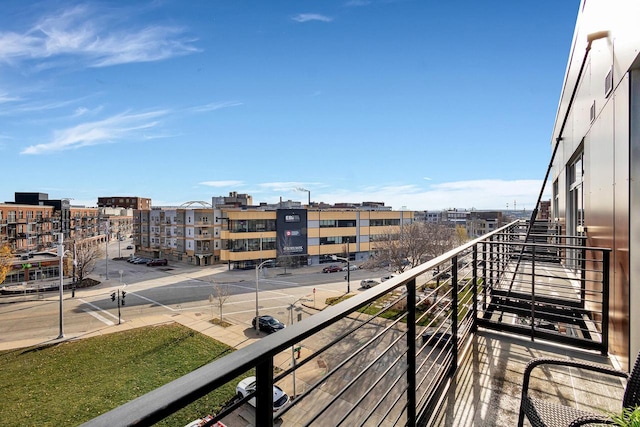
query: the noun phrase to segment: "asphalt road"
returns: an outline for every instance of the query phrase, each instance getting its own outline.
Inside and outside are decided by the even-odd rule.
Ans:
[[[182,264],[171,264],[166,267],[151,267],[141,264],[136,265],[112,258],[118,256],[127,257],[133,251],[123,249],[131,242],[123,241],[109,243],[109,261],[100,260],[91,276],[102,283],[89,289],[77,289],[73,298],[70,291],[65,291],[62,306],[62,328],[65,333],[83,334],[116,324],[121,321],[153,315],[163,315],[181,312],[195,312],[218,317],[220,313],[219,300],[216,296],[216,289],[228,295],[221,307],[224,320],[237,324],[245,324],[249,329],[256,312],[256,270],[228,270],[227,266],[194,267]],[[258,313],[273,315],[286,324],[313,313],[303,308],[301,302],[313,306],[314,288],[341,295],[347,291],[347,283],[344,279],[346,272],[321,273],[321,265],[294,269],[268,268],[261,269],[258,284]],[[58,337],[60,330],[60,306],[59,291],[0,298],[0,342],[39,339],[44,341]],[[385,271],[374,272],[362,270],[351,271],[350,289],[351,293],[363,291],[358,283],[365,278],[379,278]],[[118,290],[126,292],[125,305],[120,307],[119,314],[117,302],[111,300],[111,294]]]

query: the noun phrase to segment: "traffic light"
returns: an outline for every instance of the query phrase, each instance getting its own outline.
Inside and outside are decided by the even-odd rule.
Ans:
[[[111,295],[111,300],[114,301],[115,301],[116,297],[116,293],[114,291]]]
[[[125,297],[126,293],[127,292],[123,291],[121,293],[121,305],[124,306],[125,304]]]

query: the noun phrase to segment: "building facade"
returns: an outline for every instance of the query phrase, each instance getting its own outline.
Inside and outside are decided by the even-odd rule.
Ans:
[[[98,197],[98,207],[109,208],[122,208],[136,210],[149,210],[151,207],[151,199],[147,198],[140,197],[134,196],[113,196],[109,197]]]
[[[640,209],[640,57],[640,33],[637,26],[637,18],[640,14],[640,3],[634,0],[590,1],[583,0],[578,17],[552,137],[551,146],[555,155],[552,159],[552,196],[551,217],[565,227],[567,235],[576,236],[576,244],[584,239],[587,246],[612,248],[610,264],[610,315],[609,342],[611,352],[625,368],[640,348],[640,312],[632,309],[640,303],[640,258],[635,256],[640,249],[640,219],[631,213]]]
[[[302,208],[299,203],[286,202],[273,205],[248,206],[243,204],[219,204],[214,207],[185,206],[169,208],[155,207],[148,211],[138,210],[134,214],[134,240],[137,254],[183,262],[198,266],[225,263],[231,269],[242,269],[253,268],[266,260],[274,260],[287,266],[315,265],[334,261],[331,255],[348,256],[351,261],[364,261],[376,251],[375,241],[399,235],[403,225],[411,223],[414,219],[412,211],[396,211],[366,206],[351,208]]]

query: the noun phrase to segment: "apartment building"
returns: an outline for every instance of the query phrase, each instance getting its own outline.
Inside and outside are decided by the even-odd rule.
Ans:
[[[468,238],[475,238],[492,231],[505,224],[505,219],[502,211],[464,210],[452,209],[437,211],[419,211],[415,213],[415,220],[430,223],[442,224],[454,227],[463,227],[466,231]]]
[[[98,207],[111,208],[122,208],[136,210],[149,210],[151,207],[151,198],[146,198],[134,196],[111,196],[109,197],[98,197]]]
[[[315,265],[333,261],[331,255],[348,256],[351,261],[364,261],[375,252],[375,241],[399,235],[402,225],[413,222],[413,211],[393,211],[388,207],[366,204],[349,204],[348,208],[325,205],[321,208],[306,209],[301,207],[300,203],[289,201],[271,205],[250,206],[245,204],[251,197],[242,197],[240,202],[233,196],[230,204],[219,198],[214,198],[212,205],[203,204],[198,207],[187,205],[179,207],[155,207],[148,211],[136,210],[134,216],[134,239],[137,253],[153,257],[161,257],[200,266],[221,263],[227,264],[230,269],[254,268],[265,260],[274,260],[288,266]]]

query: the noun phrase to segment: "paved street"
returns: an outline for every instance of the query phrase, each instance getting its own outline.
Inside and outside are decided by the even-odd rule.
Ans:
[[[207,319],[220,316],[219,301],[216,297],[216,288],[229,295],[222,307],[222,319],[244,330],[251,330],[251,321],[256,311],[256,270],[228,270],[227,266],[194,267],[183,264],[171,264],[166,267],[151,267],[112,260],[119,254],[124,257],[129,256],[133,251],[124,249],[129,242],[111,242],[109,249],[110,261],[99,260],[91,277],[102,283],[94,287],[76,290],[74,297],[65,289],[63,300],[62,330],[66,338],[79,337],[97,331],[103,331],[126,324],[146,323],[148,318],[174,318],[177,314]],[[326,297],[343,295],[347,289],[344,272],[321,273],[321,265],[294,269],[265,268],[259,272],[258,314],[270,314],[287,324],[312,314],[314,307],[321,308]],[[60,300],[58,291],[0,297],[0,350],[47,342],[58,338],[60,330]],[[351,293],[361,292],[359,281],[365,278],[378,277],[385,272],[351,271]],[[110,295],[119,289],[126,292],[125,305],[121,307],[119,318],[117,302],[112,301]]]

